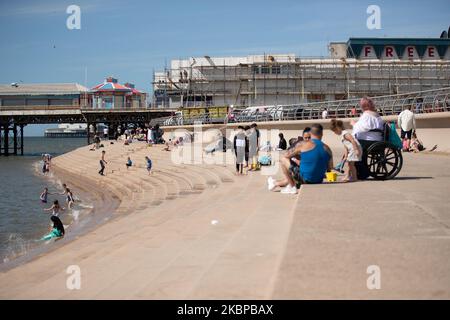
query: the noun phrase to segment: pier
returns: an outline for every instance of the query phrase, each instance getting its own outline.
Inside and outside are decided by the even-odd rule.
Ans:
[[[95,129],[97,124],[102,123],[108,126],[110,133],[115,131],[119,125],[126,125],[130,124],[143,125],[149,123],[152,119],[167,116],[171,114],[171,110],[153,109],[144,108],[136,109],[87,109],[80,106],[34,106],[30,107],[18,106],[14,106],[0,107],[0,128],[1,132],[0,147],[0,156],[19,155],[23,155],[24,151],[23,129],[26,125],[39,124],[86,123],[88,131],[92,124]],[[92,141],[89,132],[86,132],[87,141],[88,145]]]

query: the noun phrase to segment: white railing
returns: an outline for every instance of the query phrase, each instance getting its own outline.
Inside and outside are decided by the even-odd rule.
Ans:
[[[212,123],[225,123],[248,122],[301,120],[321,119],[324,111],[327,110],[327,118],[342,118],[355,117],[360,114],[359,102],[360,98],[355,99],[317,102],[291,105],[266,106],[255,108],[235,107],[226,117],[218,118],[212,118],[207,114],[186,117],[181,115],[153,119],[149,125],[173,126],[182,125],[191,125],[195,123],[209,124]],[[379,113],[384,116],[393,115],[398,115],[407,105],[411,106],[413,111],[417,113],[429,113],[450,111],[450,87],[435,89],[401,94],[372,97]]]

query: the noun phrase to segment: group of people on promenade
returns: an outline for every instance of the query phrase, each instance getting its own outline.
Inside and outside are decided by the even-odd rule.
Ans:
[[[267,181],[268,189],[272,191],[282,188],[280,193],[295,194],[300,185],[322,183],[326,173],[334,170],[332,150],[322,141],[323,133],[323,127],[319,124],[313,124],[311,128],[307,127],[303,132],[303,136],[289,141],[290,147],[281,154],[280,163],[283,178],[277,181],[270,176]],[[343,182],[352,182],[368,178],[368,168],[362,161],[363,150],[367,149],[372,143],[384,140],[385,123],[377,112],[373,101],[365,96],[360,102],[362,113],[357,122],[351,120],[352,132],[347,131],[342,120],[332,119],[330,123],[330,128],[341,140],[345,151],[341,162],[346,164]],[[417,139],[415,118],[409,105],[398,117],[398,126],[401,131],[401,137],[403,145],[403,151],[409,151],[418,152],[424,150],[423,144]],[[282,150],[286,149],[284,137],[281,133],[278,148]],[[438,146],[434,146],[431,150],[433,150]]]
[[[238,131],[233,140],[233,148],[236,158],[236,175],[244,175],[244,167],[248,171],[252,171],[257,169],[257,162],[258,150],[260,146],[260,133],[255,122],[251,126],[238,126]]]

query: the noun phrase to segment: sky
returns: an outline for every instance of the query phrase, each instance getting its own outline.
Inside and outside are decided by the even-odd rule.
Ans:
[[[194,56],[244,56],[252,54],[263,54],[292,53],[302,56],[324,56],[328,55],[327,44],[331,41],[346,41],[350,37],[438,37],[443,30],[447,30],[450,24],[450,11],[449,0],[411,1],[398,0],[382,1],[375,0],[341,1],[289,1],[285,0],[233,1],[198,0],[170,1],[64,0],[50,1],[0,0],[0,83],[7,84],[14,82],[35,83],[76,82],[91,88],[111,75],[121,82],[133,82],[138,89],[151,93],[151,82],[154,71],[162,70],[173,59],[188,58]],[[379,5],[381,14],[381,29],[368,30],[366,23],[369,15],[366,11],[369,5]],[[65,11],[69,5],[78,5],[81,10],[81,29],[67,29],[66,22],[70,15]],[[27,126],[25,135],[41,135],[45,126]]]

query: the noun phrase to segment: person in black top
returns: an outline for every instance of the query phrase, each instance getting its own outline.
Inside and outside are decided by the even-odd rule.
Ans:
[[[278,148],[282,150],[286,150],[287,148],[287,143],[284,137],[283,133],[279,133],[279,139],[280,137]]]

